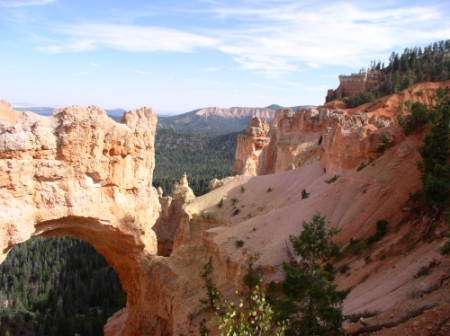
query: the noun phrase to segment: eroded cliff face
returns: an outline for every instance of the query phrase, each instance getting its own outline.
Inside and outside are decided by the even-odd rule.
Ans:
[[[415,86],[398,94],[382,98],[353,109],[345,109],[345,103],[337,101],[330,102],[323,106],[315,108],[298,109],[294,112],[290,109],[277,109],[269,131],[251,133],[252,128],[258,129],[258,119],[251,120],[247,130],[248,136],[239,135],[236,153],[236,163],[233,171],[233,175],[263,175],[276,173],[303,166],[319,160],[323,162],[327,172],[337,172],[354,168],[378,156],[379,142],[381,134],[385,133],[389,139],[389,146],[403,140],[403,134],[395,128],[397,121],[396,117],[406,109],[405,105],[406,101],[430,103],[430,94],[439,87],[439,83],[424,83]]]
[[[85,108],[76,106],[55,110],[52,116],[44,117],[28,112],[21,113],[12,110],[9,104],[2,102],[0,112],[0,261],[4,260],[9,250],[15,245],[23,242],[33,236],[68,236],[85,240],[93,245],[117,271],[123,287],[128,294],[127,313],[120,330],[121,336],[147,332],[151,311],[145,302],[152,288],[148,286],[146,270],[157,252],[156,236],[152,229],[160,210],[156,192],[151,184],[154,164],[154,137],[157,118],[152,109],[146,108],[124,114],[121,125],[108,118],[104,110],[95,106]],[[153,316],[154,328],[167,322],[171,318]]]

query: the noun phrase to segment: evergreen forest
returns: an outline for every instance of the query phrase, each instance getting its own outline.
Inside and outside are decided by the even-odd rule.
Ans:
[[[110,316],[126,305],[126,295],[123,291],[116,272],[111,268],[103,257],[98,254],[90,244],[80,240],[64,237],[53,237],[49,238],[35,237],[22,244],[15,246],[9,253],[6,259],[0,266],[0,310],[1,318],[0,335],[49,336],[72,336],[76,334],[86,336],[103,335],[103,327]]]
[[[211,179],[216,178],[220,179],[231,175],[235,159],[235,154],[238,132],[214,136],[209,136],[196,133],[186,134],[178,133],[172,129],[158,129],[155,141],[155,167],[153,177],[153,185],[157,187],[161,186],[164,191],[164,195],[171,194],[174,182],[179,180],[184,172],[186,172],[190,187],[193,189],[195,195],[199,196],[208,192],[208,184]]]
[[[389,58],[389,63],[386,67],[384,63],[373,61],[367,68],[368,72],[381,71],[382,80],[368,92],[361,92],[352,97],[346,97],[345,86],[340,97],[336,97],[336,91],[333,95],[325,97],[327,102],[337,98],[346,98],[347,107],[353,108],[387,95],[401,91],[415,84],[428,81],[435,82],[441,82],[450,80],[450,40],[441,40],[433,43],[423,48],[419,47],[410,48],[406,48],[402,54],[392,52]],[[365,72],[364,67],[360,72]]]

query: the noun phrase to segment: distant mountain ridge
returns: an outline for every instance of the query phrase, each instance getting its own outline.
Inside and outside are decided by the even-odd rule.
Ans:
[[[276,110],[283,106],[273,104],[263,108],[245,107],[234,107],[228,108],[210,107],[198,109],[180,115],[169,117],[159,119],[157,129],[172,129],[181,133],[199,133],[209,135],[215,135],[241,131],[246,127],[251,117],[255,115],[270,122],[273,118]],[[309,104],[308,105],[291,107],[294,111],[299,107],[309,107]]]
[[[273,118],[276,110],[283,107],[274,103],[268,106],[260,108],[256,107],[233,107],[229,108],[209,107],[197,109],[189,112],[173,116],[165,114],[158,114],[158,122],[157,129],[172,129],[180,133],[198,133],[211,136],[241,131],[245,129],[251,117],[255,115],[270,122]],[[28,106],[26,107],[13,107],[18,111],[29,111],[46,116],[52,115],[54,107],[36,107]],[[105,109],[107,115],[119,123],[125,110],[119,108],[117,109]],[[294,111],[298,108],[304,108],[312,106],[310,105],[289,107]]]

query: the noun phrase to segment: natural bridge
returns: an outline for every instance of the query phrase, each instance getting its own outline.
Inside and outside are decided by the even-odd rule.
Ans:
[[[154,141],[157,118],[153,110],[145,107],[134,112],[125,112],[120,124],[107,117],[104,110],[95,106],[85,108],[78,106],[55,110],[52,116],[46,117],[27,112],[23,113],[13,111],[8,103],[0,101],[0,263],[13,246],[23,242],[34,236],[66,236],[84,240],[92,244],[117,272],[124,290],[128,293],[127,309],[118,314],[105,329],[106,335],[160,335],[171,334],[173,320],[171,307],[164,307],[165,300],[157,300],[171,290],[170,281],[161,288],[159,278],[155,279],[150,273],[162,276],[170,271],[156,254],[157,248],[156,236],[152,229],[160,210],[156,192],[152,186],[152,176],[154,165]]]

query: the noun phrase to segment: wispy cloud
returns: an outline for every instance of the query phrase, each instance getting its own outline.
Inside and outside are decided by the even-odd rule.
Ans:
[[[3,7],[15,7],[32,6],[36,6],[45,5],[53,2],[57,0],[33,0],[27,1],[7,0],[2,0],[4,1],[0,1],[0,6]]]
[[[95,67],[99,67],[99,64],[92,62],[91,61],[90,65]]]
[[[236,55],[234,60],[241,65],[241,69],[273,75],[302,70],[302,66],[315,67],[331,65],[363,64],[373,57],[386,57],[386,50],[400,46],[416,45],[422,41],[431,41],[450,37],[450,21],[438,10],[431,7],[418,7],[410,6],[394,9],[360,6],[345,2],[321,4],[306,5],[298,1],[285,1],[281,3],[268,1],[263,5],[253,7],[243,6],[214,5],[210,11],[222,19],[231,18],[240,22],[239,26],[232,30],[222,30],[214,32],[223,42],[219,48],[225,53]]]
[[[109,48],[133,52],[155,52],[159,51],[176,52],[192,52],[195,48],[202,47],[211,47],[218,44],[218,39],[185,32],[179,30],[157,27],[149,27],[130,25],[100,24],[82,24],[78,25],[57,27],[57,33],[62,34],[70,39],[63,38],[57,45],[44,46],[39,49],[53,53],[86,51],[102,48]]]
[[[220,69],[217,68],[215,67],[209,67],[205,68],[199,69],[199,71],[204,72],[214,72]]]
[[[447,39],[450,35],[450,19],[447,11],[442,11],[432,5],[420,6],[405,2],[403,7],[392,8],[392,2],[369,3],[349,0],[344,2],[328,3],[297,0],[251,0],[245,1],[201,0],[202,5],[196,9],[171,8],[166,11],[190,12],[191,17],[200,18],[214,16],[226,23],[230,21],[230,28],[219,28],[215,25],[206,27],[203,20],[193,20],[189,27],[189,21],[182,30],[161,27],[96,23],[90,24],[83,23],[55,27],[55,34],[61,36],[57,42],[41,46],[40,50],[54,53],[87,51],[106,48],[132,52],[165,52],[186,53],[201,48],[211,48],[232,56],[237,65],[235,69],[261,74],[271,78],[281,78],[285,73],[299,72],[328,65],[353,65],[362,66],[372,59],[385,60],[388,53],[394,49],[428,43],[440,39]],[[198,70],[212,73],[216,68],[211,67]],[[38,4],[49,0],[35,1]]]

